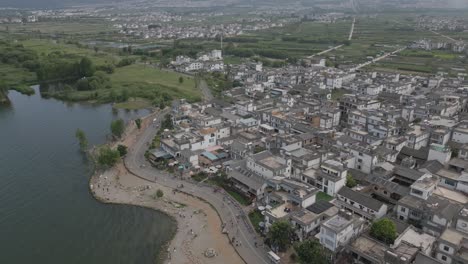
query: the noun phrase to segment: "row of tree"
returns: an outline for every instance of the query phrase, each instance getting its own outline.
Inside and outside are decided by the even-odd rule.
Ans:
[[[124,145],[118,145],[115,150],[108,146],[104,146],[100,147],[96,155],[96,161],[99,166],[106,168],[111,167],[117,163],[119,159],[127,154],[127,147]],[[110,128],[113,136],[116,140],[117,139],[121,138],[125,130],[125,124],[122,119],[118,119],[111,122]],[[88,150],[89,143],[86,135],[84,131],[80,129],[76,129],[75,136],[78,141],[80,149],[85,154]],[[138,128],[142,127],[141,126],[141,119],[137,119],[136,122]]]

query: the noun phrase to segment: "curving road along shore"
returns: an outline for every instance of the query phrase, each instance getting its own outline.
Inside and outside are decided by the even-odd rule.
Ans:
[[[164,110],[154,120],[153,124],[147,127],[135,141],[129,149],[128,153],[124,161],[125,166],[129,172],[136,176],[151,182],[155,182],[170,189],[175,190],[183,183],[184,187],[178,190],[208,202],[217,212],[229,233],[229,239],[235,238],[240,244],[234,248],[246,263],[251,264],[270,264],[267,254],[267,250],[263,245],[263,240],[258,236],[250,223],[246,214],[237,202],[224,192],[214,192],[213,187],[201,184],[196,184],[182,180],[175,176],[158,170],[150,166],[144,156],[149,144],[156,134],[156,127],[164,116],[169,110]]]
[[[123,163],[100,175],[94,175],[90,182],[90,189],[94,196],[102,202],[127,204],[143,206],[163,211],[176,219],[178,224],[178,230],[168,249],[166,263],[218,263],[235,264],[244,262],[250,264],[270,264],[269,260],[261,238],[255,231],[242,207],[230,196],[223,191],[214,192],[214,188],[208,185],[189,182],[167,173],[153,168],[145,159],[144,154],[155,135],[160,122],[169,111],[165,110],[157,114],[153,114],[145,118],[142,130],[137,132],[133,126],[133,132],[128,133],[124,141],[117,143],[127,145],[129,149]],[[213,259],[200,256],[207,247],[214,247],[219,255]],[[152,197],[157,188],[164,190],[164,200],[156,200]],[[184,208],[174,208],[173,203],[185,204]],[[203,214],[194,214],[198,209]],[[184,188],[177,188],[183,183]],[[231,246],[230,241],[235,241]]]

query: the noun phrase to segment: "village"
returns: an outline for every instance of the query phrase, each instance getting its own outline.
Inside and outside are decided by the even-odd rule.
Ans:
[[[229,77],[242,85],[223,92],[223,100],[217,99],[200,103],[189,103],[182,99],[173,103],[170,116],[174,128],[160,134],[160,146],[150,150],[150,158],[154,164],[167,164],[184,178],[201,181],[225,181],[222,186],[247,200],[252,214],[260,215],[261,221],[254,226],[264,236],[276,222],[287,221],[293,228],[295,241],[316,240],[327,250],[329,259],[336,263],[466,263],[468,259],[468,174],[464,171],[468,166],[468,124],[467,113],[468,85],[462,74],[454,78],[439,76],[422,76],[336,69],[327,67],[324,59],[311,59],[306,66],[290,66],[278,69],[264,67],[259,61],[230,66]],[[203,70],[224,72],[221,50],[214,50],[194,60],[180,56],[172,64],[181,71],[190,72]],[[395,228],[395,236],[388,241],[372,232],[373,226],[380,221],[390,221]],[[274,252],[280,248],[271,245]]]

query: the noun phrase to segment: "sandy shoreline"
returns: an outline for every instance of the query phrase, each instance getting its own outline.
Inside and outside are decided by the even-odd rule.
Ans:
[[[113,168],[101,173],[94,173],[89,182],[90,191],[95,198],[103,203],[122,204],[145,207],[163,212],[175,220],[177,224],[177,229],[169,244],[162,248],[160,253],[161,259],[154,261],[170,264],[189,263],[200,264],[204,263],[211,264],[221,263],[232,264],[245,263],[230,243],[228,237],[222,233],[221,227],[222,223],[216,211],[207,203],[195,197],[174,190],[157,183],[148,181],[131,174],[121,162]],[[136,137],[150,124],[152,119],[152,115],[145,119],[142,129],[138,130],[133,123],[127,128],[125,140],[117,143],[130,147]],[[209,249],[213,249],[216,255],[208,258],[204,253]],[[156,198],[155,194],[158,189],[162,190],[165,195],[161,198]]]

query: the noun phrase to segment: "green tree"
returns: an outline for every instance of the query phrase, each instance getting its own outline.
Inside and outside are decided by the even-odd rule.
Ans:
[[[164,119],[161,124],[161,128],[164,129],[173,129],[172,116],[170,114],[166,114]]]
[[[118,100],[118,96],[115,90],[112,89],[109,94],[109,97],[112,102],[116,102]]]
[[[120,157],[119,151],[115,150],[113,150],[109,147],[108,146],[104,146],[99,149],[99,151],[97,159],[98,164],[105,167],[111,167],[115,165],[118,161]]]
[[[124,91],[123,89],[120,97],[120,101],[124,102],[128,100],[130,98],[129,91],[126,89],[124,89]]]
[[[350,173],[348,173],[346,179],[346,186],[350,188],[352,188],[356,186],[357,184],[357,183]]]
[[[79,142],[80,150],[84,152],[87,150],[88,146],[88,141],[84,131],[80,129],[77,129],[75,135]]]
[[[181,75],[179,78],[179,82],[181,85],[184,81],[184,79]]]
[[[315,264],[328,264],[329,262],[326,255],[325,256],[324,251],[322,245],[316,240],[306,240],[302,242],[295,245],[294,248],[297,253],[298,259],[299,259],[299,263],[304,264],[314,263]]]
[[[293,229],[289,222],[282,220],[284,221],[278,221],[272,224],[267,235],[270,241],[270,245],[277,247],[281,251],[286,251],[291,244],[291,240],[293,233]]]
[[[118,153],[119,151],[120,157],[124,157],[127,153],[128,148],[126,147],[128,146],[122,145],[118,145],[117,149]]]
[[[88,79],[80,79],[76,84],[76,89],[79,91],[86,91],[90,90],[90,87]]]
[[[89,58],[85,57],[81,59],[79,66],[79,70],[81,77],[88,77],[93,76],[94,72],[95,72],[95,68],[92,61]]]
[[[139,118],[135,120],[135,123],[138,129],[141,129],[141,126],[142,120]]]
[[[112,121],[111,124],[111,131],[113,136],[117,138],[120,138],[123,134],[125,129],[125,125],[123,120],[121,119],[117,119],[119,120]]]
[[[156,199],[156,198],[160,199],[158,198],[162,198],[164,194],[162,190],[160,189],[158,189],[154,195],[153,197]]]
[[[370,234],[372,237],[376,238],[376,239],[388,244],[392,244],[396,238],[397,236],[396,227],[395,223],[391,220],[387,218],[383,218],[381,219],[376,221],[371,225]]]

